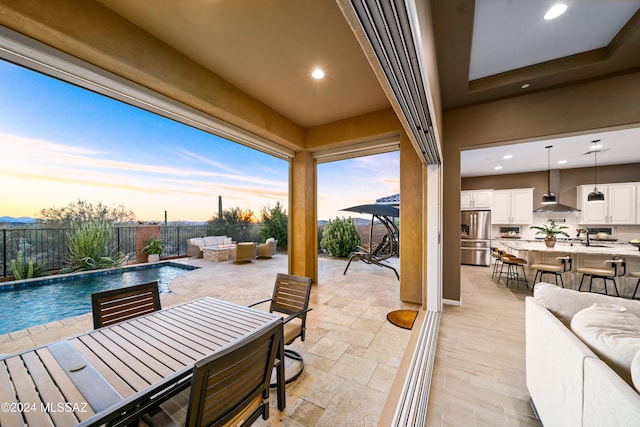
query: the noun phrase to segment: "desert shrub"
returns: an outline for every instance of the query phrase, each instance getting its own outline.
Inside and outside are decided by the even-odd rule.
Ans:
[[[332,257],[346,257],[361,244],[361,239],[351,218],[345,219],[336,217],[334,221],[330,220],[324,227],[323,234],[321,241],[321,248]]]
[[[36,260],[31,259],[27,260],[24,257],[22,251],[19,251],[16,259],[11,260],[11,268],[12,274],[15,280],[29,279],[43,275],[45,271],[44,265]]]
[[[113,227],[109,222],[101,220],[95,220],[97,221],[75,222],[71,224],[70,230],[67,234],[67,244],[69,251],[67,259],[70,268],[74,271],[92,270],[105,268],[122,267],[126,259],[122,253],[110,248],[113,237]]]
[[[269,238],[275,238],[278,242],[278,246],[282,248],[287,248],[288,244],[288,218],[286,212],[282,210],[279,200],[274,207],[263,207],[261,211],[262,221],[258,233],[258,234],[264,242]]]

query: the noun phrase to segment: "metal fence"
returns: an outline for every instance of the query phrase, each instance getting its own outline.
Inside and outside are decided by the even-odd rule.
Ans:
[[[11,275],[11,261],[17,259],[20,251],[24,260],[31,260],[41,263],[46,270],[58,270],[65,266],[68,253],[67,240],[68,228],[17,227],[0,229],[0,277],[5,277]],[[236,225],[220,226],[174,225],[160,226],[161,237],[164,247],[162,257],[182,256],[187,254],[187,239],[194,237],[225,235],[236,241],[250,241],[259,242],[258,232],[259,225],[252,224],[244,226]],[[136,226],[115,226],[110,249],[115,249],[127,256],[128,260],[136,260]]]

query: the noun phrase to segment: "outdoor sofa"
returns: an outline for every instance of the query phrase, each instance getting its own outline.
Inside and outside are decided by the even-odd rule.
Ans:
[[[203,254],[202,252],[202,248],[207,247],[216,247],[224,245],[230,245],[233,243],[231,237],[223,236],[208,236],[202,237],[192,238],[188,239],[187,256],[192,257],[202,258]]]

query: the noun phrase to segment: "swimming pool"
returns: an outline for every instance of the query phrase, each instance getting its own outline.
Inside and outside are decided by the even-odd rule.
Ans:
[[[168,282],[184,272],[197,268],[170,262],[165,263],[127,267],[123,270],[114,270],[91,273],[87,273],[57,278],[53,277],[23,284],[17,284],[13,286],[0,286],[5,291],[0,291],[0,335],[90,312],[91,308],[91,293],[150,282],[158,280],[160,294],[168,291]]]

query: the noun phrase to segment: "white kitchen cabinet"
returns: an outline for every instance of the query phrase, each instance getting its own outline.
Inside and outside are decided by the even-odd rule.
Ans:
[[[533,224],[533,188],[525,189],[496,190],[493,192],[492,211],[492,224]]]
[[[638,223],[637,212],[636,199],[640,183],[621,183],[619,184],[598,184],[597,188],[604,194],[605,202],[587,202],[588,194],[594,190],[594,185],[584,185],[578,186],[578,207],[582,212],[582,224],[590,224],[594,225],[609,224],[617,224],[626,225]]]
[[[468,210],[491,209],[492,201],[492,190],[466,190],[461,192],[461,210]]]

